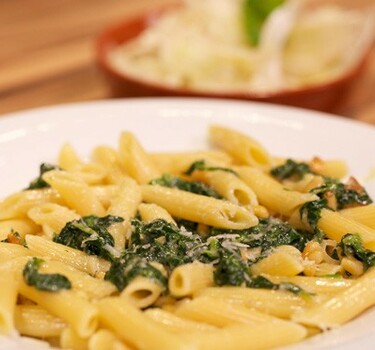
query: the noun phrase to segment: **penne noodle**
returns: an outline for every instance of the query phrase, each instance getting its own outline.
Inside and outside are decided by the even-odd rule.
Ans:
[[[25,238],[28,246],[35,256],[45,256],[65,264],[94,276],[107,271],[110,267],[110,263],[93,255],[88,255],[80,251],[54,242],[38,236],[27,235]]]
[[[300,312],[296,312],[293,316],[293,320],[300,323],[321,328],[321,329],[334,328],[352,319],[371,306],[375,304],[374,282],[375,278],[375,269],[373,268],[358,279],[353,285],[337,294],[332,298],[321,304],[306,310]]]
[[[15,309],[15,326],[18,332],[23,335],[33,337],[47,338],[60,336],[61,332],[67,327],[67,323],[60,318],[53,315],[43,308],[37,305],[29,304],[23,305],[17,305]]]
[[[169,281],[168,287],[171,294],[176,297],[180,297],[191,296],[200,290],[214,285],[213,274],[213,268],[211,265],[198,262],[193,262],[193,263],[181,265],[173,270],[170,276]]]
[[[142,188],[143,201],[150,203],[154,203],[164,208],[174,217],[185,219],[221,228],[238,229],[244,229],[256,225],[258,221],[254,214],[244,208],[231,203],[208,197],[173,188],[168,188],[156,185],[143,185]],[[174,204],[178,202],[178,207]]]
[[[373,205],[369,205],[356,207],[344,209],[339,211],[340,214],[346,218],[351,219],[371,228],[375,230],[375,205],[371,204]]]
[[[0,324],[0,334],[9,335],[14,331],[15,327],[14,315],[16,306],[18,285],[17,281],[14,279],[14,275],[13,271],[4,269],[0,266]]]
[[[148,183],[152,179],[160,177],[161,174],[149,155],[145,151],[142,146],[132,133],[128,132],[124,132],[120,135],[119,146],[119,153],[120,161],[124,169],[140,184],[144,184]]]
[[[119,336],[124,342],[141,350],[151,349],[178,350],[192,350],[196,348],[193,343],[186,340],[175,335],[145,315],[139,310],[124,298],[119,298],[113,297],[101,299],[98,304],[101,322]]]
[[[296,208],[307,202],[313,201],[319,199],[316,195],[309,193],[303,193],[286,189],[284,186],[269,176],[258,169],[247,167],[234,167],[235,171],[237,172],[244,182],[248,184],[256,194],[260,204],[273,211],[288,216],[290,216]]]
[[[139,276],[141,277],[137,277],[130,282],[121,293],[121,297],[127,298],[132,304],[138,308],[142,309],[152,305],[160,296],[164,288],[158,283],[148,278],[143,277]]]
[[[151,153],[150,156],[153,161],[163,173],[180,174],[184,172],[189,168],[191,164],[197,161],[204,161],[209,164],[223,167],[228,166],[232,163],[232,159],[227,153],[219,151],[198,151],[194,152],[187,152],[165,153],[157,153],[155,154]]]
[[[80,178],[71,173],[63,171],[50,171],[44,174],[43,179],[54,189],[58,192],[68,205],[80,215],[93,215],[104,216],[105,210],[103,206],[92,190],[90,186],[88,185]]]
[[[228,153],[238,164],[254,166],[263,168],[271,165],[272,159],[266,150],[260,143],[248,136],[240,132],[224,127],[214,125],[209,128],[209,139],[212,144]]]
[[[76,292],[71,290],[65,290],[55,293],[51,293],[37,290],[36,288],[28,286],[24,281],[20,280],[19,289],[19,293],[43,307],[52,314],[56,315],[71,325],[75,332],[81,337],[87,337],[94,333],[98,326],[99,321],[97,307],[90,303]]]

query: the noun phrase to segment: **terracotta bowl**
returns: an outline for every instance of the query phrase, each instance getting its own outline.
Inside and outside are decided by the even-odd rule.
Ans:
[[[159,83],[151,82],[129,76],[122,72],[118,72],[109,62],[108,55],[115,47],[133,39],[149,26],[152,22],[156,20],[165,9],[146,12],[124,20],[107,28],[98,35],[96,43],[96,54],[98,63],[109,83],[112,91],[113,97],[139,97],[162,96],[191,97],[220,98],[266,102],[331,112],[336,107],[349,91],[353,83],[359,76],[363,70],[369,54],[364,55],[358,63],[353,68],[334,80],[322,84],[301,88],[284,90],[268,93],[260,93],[241,91],[235,92],[231,91],[209,92],[195,91],[191,89],[170,87]]]

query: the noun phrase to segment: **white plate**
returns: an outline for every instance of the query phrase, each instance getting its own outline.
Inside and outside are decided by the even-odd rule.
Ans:
[[[139,99],[117,100],[76,104],[24,111],[0,118],[0,198],[23,188],[37,175],[39,164],[44,161],[54,162],[61,146],[66,142],[72,144],[82,156],[88,156],[91,149],[99,143],[116,146],[120,130],[129,130],[135,133],[146,149],[151,151],[186,150],[207,148],[207,126],[213,123],[226,125],[246,133],[259,140],[272,154],[297,158],[310,158],[316,155],[326,158],[338,158],[347,160],[351,173],[364,183],[371,195],[375,197],[375,178],[368,175],[375,170],[375,128],[370,126],[339,117],[305,110],[264,104],[206,99],[159,99]],[[360,317],[339,329],[311,339],[288,349],[334,349],[347,350],[357,348],[372,348],[375,341],[375,335],[372,330],[375,326],[375,310],[371,310]],[[13,349],[24,349],[27,347],[15,344]],[[0,338],[0,349],[5,345],[4,338]]]

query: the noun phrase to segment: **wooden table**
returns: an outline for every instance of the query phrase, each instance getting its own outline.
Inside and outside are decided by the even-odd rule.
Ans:
[[[155,7],[162,3],[168,3],[172,0],[60,0],[56,1],[46,0],[0,0],[0,116],[9,112],[35,107],[62,103],[110,98],[111,94],[108,86],[97,66],[95,61],[94,40],[97,34],[108,25],[125,17],[148,8]],[[356,83],[345,101],[333,112],[342,115],[375,124],[375,46],[365,71]]]

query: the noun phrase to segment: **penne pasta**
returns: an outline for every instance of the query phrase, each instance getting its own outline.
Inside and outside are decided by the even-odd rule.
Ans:
[[[55,337],[59,337],[61,333],[67,326],[66,322],[59,317],[54,316],[45,309],[40,306],[31,304],[26,304],[22,305],[17,305],[15,309],[15,327],[19,333],[26,336],[35,337],[46,338]]]
[[[205,224],[223,228],[236,229],[241,229],[250,227],[256,225],[258,221],[254,214],[253,214],[246,209],[228,202],[223,201],[213,198],[195,194],[177,189],[164,187],[156,185],[143,185],[142,188],[143,201],[154,203],[166,209],[172,216]],[[178,202],[178,207],[174,204]]]
[[[214,125],[209,128],[209,138],[212,144],[228,153],[238,164],[247,165],[264,168],[271,165],[272,159],[264,147],[258,142],[247,135],[229,128],[216,125]]]

